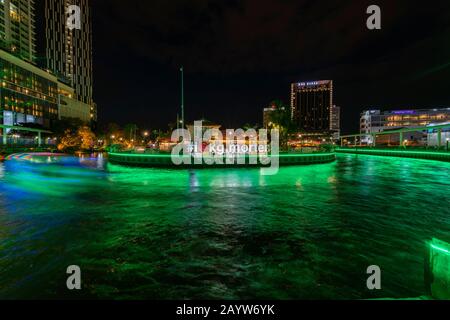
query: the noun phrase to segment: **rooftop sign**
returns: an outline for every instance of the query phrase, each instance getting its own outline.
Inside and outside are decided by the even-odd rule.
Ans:
[[[392,111],[392,114],[404,115],[407,114],[414,114],[417,112],[414,110],[400,110],[396,111]]]
[[[309,87],[313,86],[329,84],[332,81],[330,80],[323,80],[319,81],[303,82],[299,82],[297,85],[300,87]]]

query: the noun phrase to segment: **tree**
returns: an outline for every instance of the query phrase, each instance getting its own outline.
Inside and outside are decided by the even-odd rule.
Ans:
[[[105,133],[106,135],[105,139],[108,139],[112,137],[113,136],[117,139],[122,136],[123,136],[123,131],[119,125],[115,123],[108,123],[107,127],[106,125]]]
[[[106,130],[107,134],[112,135],[112,134],[116,134],[117,132],[121,131],[121,129],[119,125],[115,123],[108,123]]]
[[[137,139],[136,138],[138,128],[136,124],[126,124],[124,128],[124,133],[125,137],[124,138],[130,141],[133,140]]]
[[[278,129],[280,137],[280,150],[287,150],[288,144],[289,134],[295,131],[295,126],[291,119],[291,114],[289,106],[285,105],[281,100],[276,100],[271,102],[271,105],[275,107],[273,111],[270,114],[270,129]]]
[[[72,130],[68,129],[64,132],[64,134],[62,138],[61,138],[60,142],[57,147],[58,147],[58,150],[66,152],[72,152],[76,151],[78,147],[81,143],[80,142],[80,137],[76,134],[74,134]]]
[[[66,152],[73,152],[81,150],[89,150],[93,148],[95,144],[95,135],[88,126],[80,126],[75,132],[70,129],[66,129],[63,136],[60,141],[58,145],[58,150]]]
[[[88,126],[83,126],[78,129],[77,134],[81,142],[80,148],[83,150],[90,150],[94,147],[95,143],[95,135]]]
[[[259,124],[256,124],[252,125],[248,123],[247,123],[243,125],[243,129],[246,130],[253,129],[258,130],[259,128]]]
[[[83,121],[77,118],[63,118],[59,120],[57,120],[53,123],[52,130],[55,135],[59,137],[63,136],[68,129],[74,132],[80,127],[84,125]]]

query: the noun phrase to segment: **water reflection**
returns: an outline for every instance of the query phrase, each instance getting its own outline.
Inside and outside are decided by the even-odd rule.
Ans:
[[[69,264],[81,264],[87,286],[81,295],[88,298],[257,298],[369,298],[382,296],[399,297],[416,296],[423,293],[423,243],[427,238],[436,237],[446,240],[450,234],[449,183],[450,164],[408,159],[342,155],[336,163],[310,166],[283,167],[276,176],[262,176],[258,169],[220,169],[180,170],[133,168],[110,164],[103,157],[83,156],[79,158],[61,157],[43,161],[13,160],[0,165],[0,297],[32,298],[74,297],[65,288],[65,274],[60,272]],[[383,272],[383,293],[365,291],[365,269],[372,264],[381,265]]]

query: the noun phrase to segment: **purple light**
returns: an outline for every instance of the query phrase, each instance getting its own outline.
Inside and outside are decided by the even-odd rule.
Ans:
[[[400,115],[407,114],[415,114],[415,111],[413,110],[402,110],[398,111],[394,111],[391,113]]]

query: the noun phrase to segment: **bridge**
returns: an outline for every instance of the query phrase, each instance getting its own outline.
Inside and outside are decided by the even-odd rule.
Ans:
[[[364,133],[348,135],[344,135],[340,137],[340,142],[341,148],[344,144],[344,140],[354,138],[355,143],[354,144],[356,147],[357,143],[357,139],[359,136],[359,145],[362,146],[362,137],[372,137],[372,147],[376,147],[376,138],[379,136],[389,135],[393,135],[398,134],[399,136],[399,141],[401,146],[404,146],[404,142],[403,138],[405,133],[418,132],[428,131],[432,130],[437,132],[438,148],[442,147],[442,131],[445,129],[450,129],[450,123],[443,123],[445,124],[440,124],[408,128],[384,131],[375,133]]]
[[[51,131],[40,129],[30,128],[18,126],[4,125],[0,125],[0,128],[3,129],[2,143],[3,145],[7,145],[7,135],[5,134],[5,130],[8,129],[20,131],[31,132],[37,133],[38,143],[39,148],[42,144],[42,134],[45,133],[52,133]]]
[[[449,141],[447,137],[446,150],[442,151],[442,132],[446,129],[450,129],[450,123],[442,123],[444,124],[431,125],[419,127],[398,129],[399,130],[391,130],[375,133],[365,133],[340,136],[341,144],[340,148],[336,148],[336,153],[342,153],[370,155],[396,157],[421,159],[443,161],[450,162]],[[406,148],[405,141],[403,138],[405,133],[420,132],[424,131],[428,131],[437,132],[437,144],[436,148]],[[399,148],[385,148],[376,146],[376,138],[379,136],[384,136],[386,135],[399,135]],[[367,145],[362,143],[362,137],[372,137],[371,144]],[[344,139],[355,139],[353,145],[344,146]],[[357,142],[357,138],[359,138],[359,145]]]

